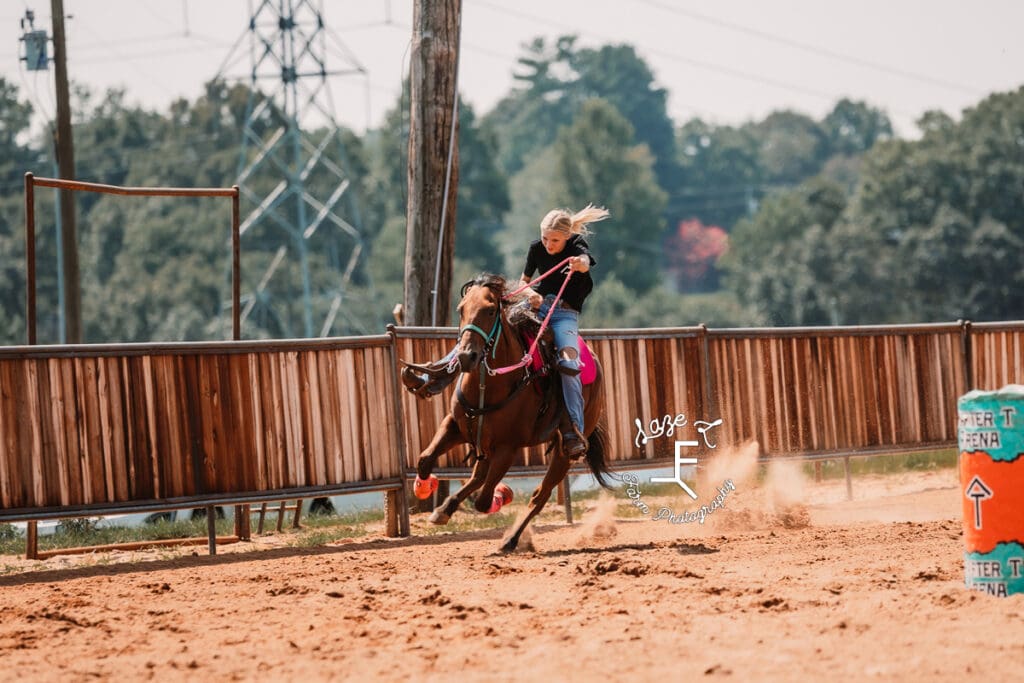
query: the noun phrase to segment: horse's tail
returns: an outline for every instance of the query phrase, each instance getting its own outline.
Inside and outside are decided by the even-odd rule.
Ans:
[[[591,472],[599,485],[608,490],[613,490],[606,477],[613,477],[612,473],[607,464],[605,458],[608,449],[609,437],[606,428],[600,422],[588,438],[588,450],[586,456],[586,460]]]

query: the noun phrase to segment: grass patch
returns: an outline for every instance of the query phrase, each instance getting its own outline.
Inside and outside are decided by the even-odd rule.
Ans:
[[[180,539],[207,536],[207,527],[205,519],[171,521],[161,521],[156,523],[130,527],[115,526],[99,527],[93,518],[77,518],[62,521],[56,528],[54,533],[39,537],[37,548],[41,551],[112,544],[141,542],[153,540]],[[8,523],[0,527],[0,555],[15,555],[24,554],[26,550],[26,540],[24,534]],[[233,534],[233,520],[221,519],[216,522],[217,535]]]
[[[958,449],[945,449],[941,450],[904,454],[892,454],[850,458],[850,471],[852,476],[893,474],[941,469],[955,468],[958,463]],[[845,478],[844,462],[842,458],[820,461],[823,480]],[[803,463],[803,470],[808,477],[813,479],[815,472],[815,463]]]
[[[443,525],[428,524],[416,529],[416,535],[434,535],[467,531],[474,531],[496,529],[504,529],[510,526],[515,520],[518,513],[516,509],[505,508],[501,511],[486,515],[472,511],[464,506],[455,513],[447,524]]]
[[[330,514],[309,515],[303,519],[303,529],[288,531],[296,536],[290,543],[293,547],[318,547],[343,539],[364,537],[372,533],[368,526],[382,523],[385,517],[383,509],[366,509],[340,515]]]

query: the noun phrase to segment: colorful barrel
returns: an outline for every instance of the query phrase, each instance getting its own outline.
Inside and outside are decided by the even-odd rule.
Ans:
[[[959,398],[958,405],[959,472],[962,495],[965,545],[965,580],[968,588],[999,596],[1024,592],[1024,385],[1008,385],[997,391],[972,391]]]

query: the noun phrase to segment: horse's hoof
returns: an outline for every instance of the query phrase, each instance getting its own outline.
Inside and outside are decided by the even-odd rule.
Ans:
[[[508,540],[501,546],[500,551],[503,553],[510,553],[515,551],[517,547],[518,543],[518,539],[514,537]]]
[[[446,525],[450,519],[450,515],[444,513],[442,508],[436,508],[429,518],[430,522],[436,525]]]

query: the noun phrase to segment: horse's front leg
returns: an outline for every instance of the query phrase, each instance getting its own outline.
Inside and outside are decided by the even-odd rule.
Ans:
[[[455,494],[449,495],[441,505],[434,509],[429,519],[431,523],[439,525],[447,524],[450,519],[465,499],[481,486],[486,479],[490,464],[490,460],[481,459],[476,461],[471,478]]]
[[[478,460],[474,468],[472,477],[457,493],[450,496],[431,515],[430,521],[436,524],[445,524],[464,501],[477,490],[479,490],[474,506],[478,512],[487,513],[492,507],[495,488],[508,471],[515,453],[513,449],[496,449],[484,460]]]
[[[502,552],[510,552],[516,549],[521,535],[531,520],[541,512],[555,487],[564,479],[572,465],[572,461],[559,448],[553,456],[549,468],[540,484],[534,491],[528,504],[527,512],[501,547]]]
[[[429,477],[440,456],[455,446],[466,442],[458,427],[454,417],[449,413],[443,420],[430,443],[421,453],[417,462],[417,474],[420,479],[425,480]]]

